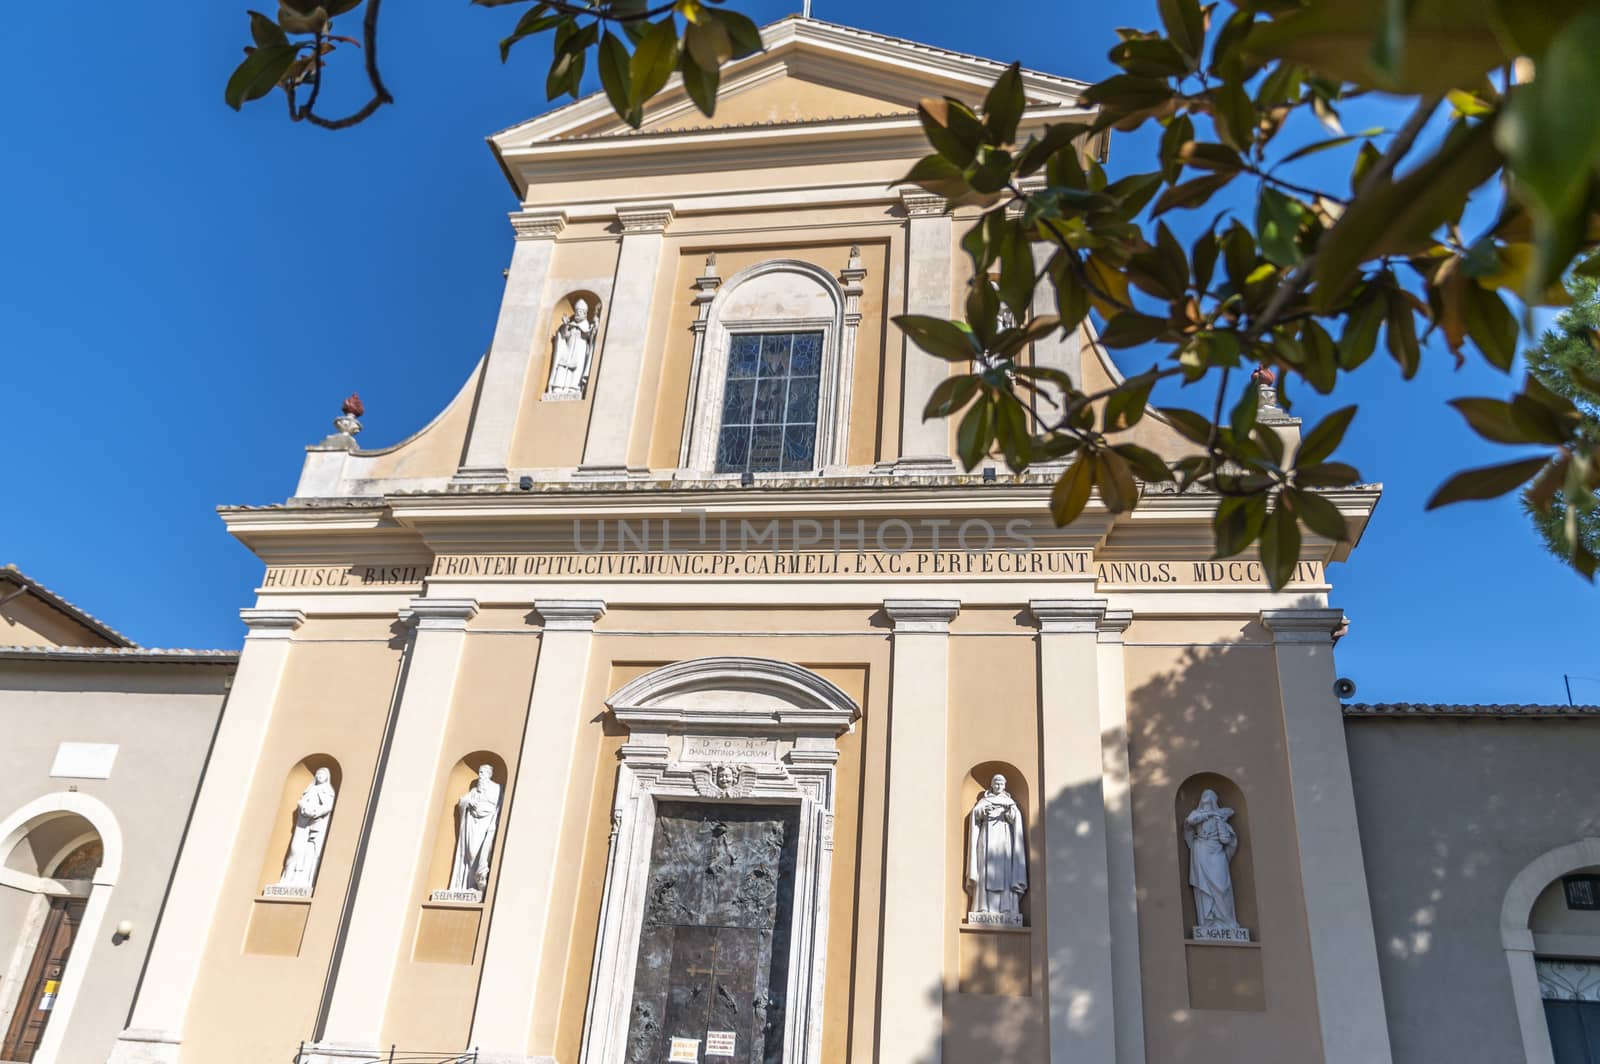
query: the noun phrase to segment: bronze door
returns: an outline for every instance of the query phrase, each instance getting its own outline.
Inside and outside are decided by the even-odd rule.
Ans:
[[[86,904],[84,900],[53,898],[34,956],[24,980],[14,1016],[0,1052],[0,1059],[21,1062],[32,1061],[59,996],[61,981]]]
[[[798,814],[796,806],[738,805],[664,801],[658,805],[625,1060],[629,1064],[693,1061],[697,1064],[779,1064],[782,1058]]]

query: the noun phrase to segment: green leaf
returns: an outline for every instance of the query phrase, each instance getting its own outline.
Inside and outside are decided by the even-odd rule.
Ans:
[[[971,332],[948,320],[922,315],[900,315],[891,320],[921,349],[948,361],[966,361],[981,355],[982,351],[975,342]]]
[[[1178,49],[1197,63],[1201,55],[1205,37],[1203,13],[1198,0],[1158,0],[1158,10],[1167,35]]]
[[[1255,107],[1239,81],[1230,80],[1212,92],[1212,100],[1218,133],[1227,145],[1237,151],[1243,152],[1252,145],[1257,121]]]
[[[284,31],[276,22],[260,12],[252,10],[248,12],[252,38],[257,48],[288,44],[288,39]]]
[[[1339,367],[1347,371],[1355,369],[1365,362],[1374,352],[1380,329],[1384,320],[1386,304],[1380,291],[1375,288],[1370,288],[1359,297],[1347,316],[1345,326],[1339,342]]]
[[[1100,335],[1101,344],[1109,348],[1127,348],[1156,339],[1167,332],[1169,325],[1165,319],[1130,311],[1123,311],[1110,319]]]
[[[1360,474],[1355,468],[1347,464],[1338,462],[1323,462],[1312,466],[1298,465],[1295,472],[1296,483],[1303,487],[1323,487],[1334,488],[1345,487],[1360,481]]]
[[[643,116],[635,113],[631,87],[630,58],[625,47],[617,36],[607,32],[601,38],[598,50],[598,67],[602,86],[615,112],[634,128],[638,128]]]
[[[1260,556],[1269,584],[1273,591],[1282,589],[1291,579],[1299,559],[1301,535],[1294,513],[1280,501],[1265,520],[1260,535]]]
[[[1311,531],[1327,539],[1337,542],[1347,542],[1350,538],[1349,529],[1343,516],[1335,505],[1320,495],[1304,489],[1290,489],[1284,493],[1289,498],[1299,519]]]
[[[639,39],[629,65],[631,89],[630,101],[633,107],[640,109],[664,87],[678,63],[678,44],[675,25],[671,17],[651,24]]]
[[[1310,466],[1322,463],[1337,449],[1358,409],[1355,404],[1334,411],[1322,419],[1317,426],[1303,436],[1295,458],[1298,466]]]
[[[1128,461],[1113,449],[1099,453],[1095,477],[1095,482],[1108,509],[1115,513],[1132,511],[1137,505],[1139,495],[1138,488]]]
[[[717,91],[720,83],[720,68],[714,66],[708,70],[700,66],[688,50],[684,48],[680,55],[680,66],[685,90],[702,114],[712,118],[715,112]]]
[[[1181,77],[1190,72],[1194,64],[1182,54],[1172,42],[1157,38],[1131,38],[1121,42],[1110,50],[1109,59],[1130,74],[1148,77]]]
[[[961,167],[942,155],[934,154],[919,160],[902,180],[903,183],[915,184],[936,195],[940,195],[951,201],[958,201],[971,194],[972,190]],[[987,268],[987,260],[978,269]],[[973,232],[978,232],[979,228],[975,226]]]
[[[1063,472],[1053,488],[1051,496],[1051,512],[1054,522],[1059,526],[1068,525],[1081,514],[1090,497],[1098,464],[1095,454],[1082,452]]]
[[[547,13],[544,4],[537,4],[522,15],[511,34],[500,41],[499,48],[502,63],[506,62],[511,48],[520,41],[569,20],[567,16]],[[558,91],[550,96],[560,95]]]
[[[1111,450],[1126,460],[1140,478],[1148,483],[1169,482],[1174,479],[1174,474],[1163,459],[1152,451],[1136,444],[1123,443],[1112,446]]]
[[[1192,442],[1203,446],[1207,444],[1210,438],[1213,426],[1211,420],[1196,412],[1182,408],[1169,407],[1160,410],[1162,417],[1174,426],[1180,434]]]
[[[966,469],[970,471],[978,465],[988,453],[995,433],[995,405],[987,395],[975,402],[963,417],[958,430],[958,453]]]
[[[1449,401],[1450,405],[1460,412],[1474,432],[1485,439],[1495,442],[1510,444],[1525,444],[1533,442],[1513,418],[1511,403],[1491,398],[1462,398]]]
[[[1257,539],[1266,516],[1267,498],[1264,493],[1245,496],[1231,496],[1223,498],[1213,518],[1213,532],[1215,544],[1214,560],[1235,556]]]
[[[1233,180],[1235,174],[1218,172],[1207,174],[1168,188],[1156,200],[1151,212],[1152,219],[1172,209],[1185,208],[1190,209],[1203,205],[1217,191]]]
[[[1051,156],[1068,147],[1079,137],[1090,131],[1090,124],[1081,122],[1064,122],[1048,126],[1042,137],[1031,142],[1017,158],[1017,174],[1022,177],[1029,176],[1044,166]]]
[[[277,44],[254,49],[231,75],[225,89],[225,102],[235,110],[239,110],[244,102],[260,98],[270,92],[284,76],[298,54],[298,47],[286,44]]]
[[[1304,258],[1296,241],[1304,206],[1271,186],[1263,185],[1258,199],[1256,221],[1259,244],[1263,255],[1275,265],[1286,267],[1298,264]]]
[[[1020,71],[1020,63],[1014,62],[998,78],[987,93],[984,104],[984,122],[994,144],[1011,144],[1015,139],[1018,125],[1026,104]]]
[[[1428,502],[1426,508],[1430,510],[1459,501],[1492,499],[1503,495],[1517,488],[1534,476],[1548,462],[1544,456],[1469,470],[1454,475],[1439,488]]]
[[[1515,356],[1518,330],[1515,318],[1497,293],[1470,282],[1465,288],[1465,325],[1470,336],[1488,361],[1503,372],[1509,371]]]
[[[1247,436],[1256,422],[1259,404],[1259,390],[1252,380],[1246,384],[1240,399],[1234,406],[1230,415],[1230,427],[1235,437],[1241,439]]]
[[[1420,366],[1421,355],[1412,306],[1401,291],[1390,291],[1388,295],[1386,342],[1390,354],[1401,367],[1403,379],[1410,380],[1415,376]]]
[[[974,162],[982,131],[975,118],[965,121],[972,115],[962,103],[946,98],[924,98],[918,105],[919,118],[925,135],[936,152],[963,168]],[[972,131],[972,126],[978,126],[976,136]]]
[[[979,378],[974,374],[947,377],[935,388],[924,408],[923,421],[947,417],[964,407],[977,392],[980,386]]]
[[[1384,131],[1380,128],[1372,128],[1357,134],[1341,135],[1308,144],[1289,153],[1277,161],[1276,165],[1281,166],[1308,156],[1339,147],[1354,141],[1381,134]]]
[[[733,47],[731,37],[724,25],[713,18],[705,18],[698,20],[690,20],[685,28],[683,39],[684,49],[692,55],[697,66],[706,71],[719,70],[722,63],[726,62],[732,57]]]
[[[1600,100],[1600,12],[1590,12],[1574,19],[1556,36],[1538,63],[1536,79],[1513,88],[1503,117],[1495,126],[1495,141],[1506,156],[1519,187],[1531,197],[1535,210],[1550,223],[1572,219],[1587,197],[1595,163],[1600,160],[1600,108],[1574,102]]]
[[[732,48],[730,58],[736,59],[762,51],[764,47],[759,28],[756,23],[746,16],[733,10],[723,9],[707,11],[711,17],[721,25],[731,42]]]

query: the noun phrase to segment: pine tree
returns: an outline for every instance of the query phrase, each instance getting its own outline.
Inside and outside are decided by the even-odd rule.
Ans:
[[[1565,285],[1572,301],[1535,345],[1525,352],[1530,375],[1548,389],[1571,400],[1584,415],[1584,435],[1591,440],[1600,440],[1600,405],[1593,392],[1578,384],[1580,379],[1600,380],[1600,277],[1600,253],[1588,258],[1570,275]],[[1549,511],[1541,514],[1524,498],[1524,508],[1547,547],[1563,560],[1571,556],[1569,535],[1576,534],[1579,543],[1592,555],[1600,555],[1600,500],[1591,492],[1575,500],[1566,498],[1565,491],[1557,491]]]

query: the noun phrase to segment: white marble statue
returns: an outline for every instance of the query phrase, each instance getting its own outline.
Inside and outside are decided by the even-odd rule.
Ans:
[[[1184,818],[1183,835],[1190,852],[1189,883],[1193,890],[1197,923],[1194,933],[1196,939],[1235,939],[1248,941],[1248,932],[1238,926],[1229,864],[1239,845],[1238,835],[1228,821],[1234,814],[1234,809],[1219,806],[1215,791],[1207,789],[1202,792],[1198,806]]]
[[[278,892],[309,895],[313,887],[326,836],[327,826],[336,800],[329,769],[323,766],[315,771],[313,780],[305,789],[297,802],[292,836],[280,879],[275,886]]]
[[[487,764],[479,767],[477,778],[457,803],[457,843],[452,866],[450,892],[475,892],[481,897],[486,888],[502,789],[493,779],[493,767]]]
[[[966,881],[971,894],[971,910],[968,915],[968,922],[1021,926],[1020,898],[1028,888],[1026,848],[1021,812],[1013,798],[1007,793],[1005,776],[997,774],[992,779],[989,789],[981,794],[969,817],[968,847]]]
[[[580,297],[575,303],[572,314],[564,315],[556,334],[555,349],[546,398],[580,398],[589,375],[598,328],[597,316],[591,320],[589,303]]]

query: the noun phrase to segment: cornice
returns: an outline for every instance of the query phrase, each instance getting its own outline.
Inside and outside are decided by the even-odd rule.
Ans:
[[[79,662],[123,664],[171,664],[233,668],[241,656],[239,651],[200,649],[127,647],[13,646],[0,646],[0,660],[20,661]]]
[[[883,601],[883,610],[890,619],[896,633],[948,633],[950,623],[960,611],[960,601],[951,599],[888,599]]]
[[[566,214],[560,210],[524,210],[509,213],[508,217],[517,241],[544,240],[554,240],[566,226]]]

